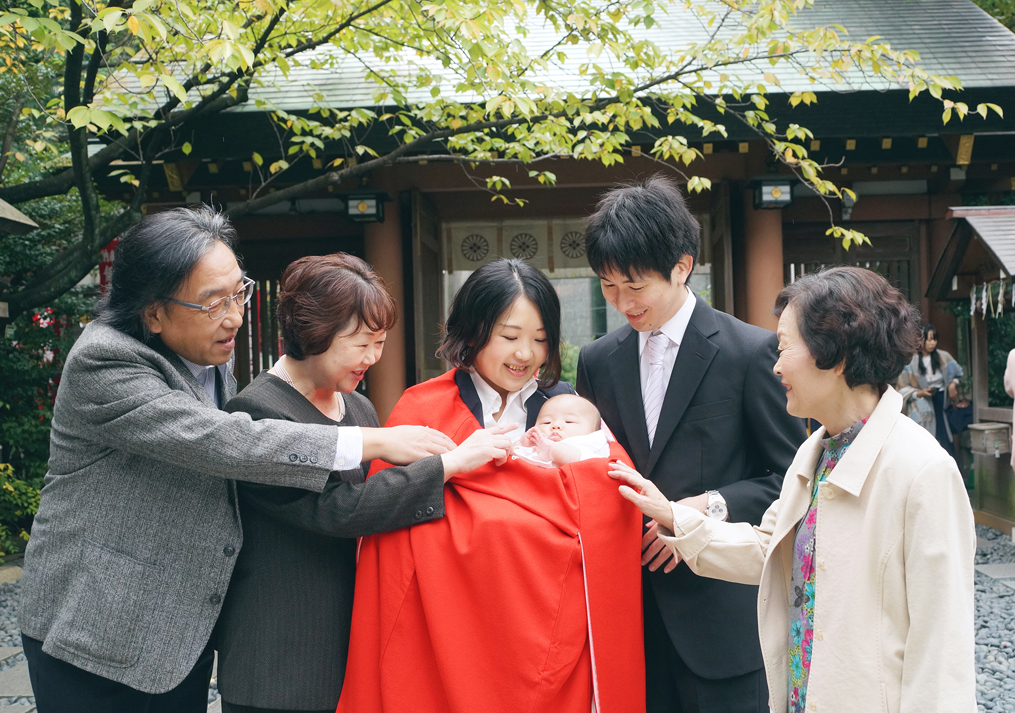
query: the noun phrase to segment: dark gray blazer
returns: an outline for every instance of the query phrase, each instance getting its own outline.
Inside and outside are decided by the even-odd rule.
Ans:
[[[444,516],[443,466],[439,456],[430,456],[409,466],[383,469],[364,483],[370,462],[352,470],[333,474],[322,493],[245,483],[238,484],[245,539],[217,628],[218,685],[224,699],[232,704],[272,709],[334,710],[339,698],[346,667],[356,568],[356,537],[412,525]],[[227,405],[227,410],[248,412],[254,419],[279,418],[302,423],[334,424],[300,393],[265,371]],[[339,425],[377,427],[379,422],[372,404],[357,392],[346,395],[346,415]]]
[[[772,369],[777,359],[777,337],[771,332],[745,323],[714,309],[698,297],[673,369],[651,449],[648,440],[641,390],[638,334],[629,324],[584,347],[579,354],[577,392],[597,405],[603,418],[638,469],[672,501],[718,489],[727,502],[730,520],[759,524],[766,509],[778,497],[784,475],[806,435],[801,421],[787,414],[785,391]],[[757,588],[698,577],[682,562],[672,573],[644,571],[675,648],[689,668],[700,677],[715,679],[741,675],[763,667],[757,626]]]
[[[68,355],[54,409],[49,468],[25,557],[19,620],[24,635],[43,641],[43,651],[87,671],[152,694],[172,690],[190,672],[213,631],[243,539],[233,478],[321,491],[327,482],[337,446],[336,427],[271,421],[253,422],[248,415],[222,412],[180,359],[157,341],[149,346],[101,323],[89,324]],[[231,376],[224,385],[227,397],[236,391]]]

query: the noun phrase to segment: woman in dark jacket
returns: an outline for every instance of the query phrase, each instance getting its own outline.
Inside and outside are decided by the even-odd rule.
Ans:
[[[371,463],[348,463],[349,469],[335,473],[321,494],[289,488],[236,485],[245,536],[218,625],[218,683],[225,713],[265,713],[269,711],[334,711],[340,695],[347,657],[356,563],[356,538],[443,517],[445,480],[507,455],[509,439],[489,429],[443,455],[430,456],[408,466],[386,468],[365,481]],[[386,333],[396,321],[395,303],[366,263],[351,255],[302,258],[289,266],[283,275],[277,312],[285,354],[268,372],[262,372],[243,392],[229,402],[227,410],[248,412],[254,419],[272,418],[307,423],[376,427],[379,421],[371,403],[355,390],[369,367],[380,358]]]

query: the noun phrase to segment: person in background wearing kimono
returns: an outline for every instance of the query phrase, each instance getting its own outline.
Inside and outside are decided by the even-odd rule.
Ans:
[[[900,392],[906,400],[904,407],[905,412],[933,435],[952,457],[956,457],[951,426],[945,412],[959,396],[958,391],[959,381],[963,374],[962,368],[948,352],[937,348],[937,333],[933,324],[925,323],[922,327],[921,346],[901,375],[899,381]]]

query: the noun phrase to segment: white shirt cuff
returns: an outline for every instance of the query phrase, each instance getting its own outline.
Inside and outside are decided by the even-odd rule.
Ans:
[[[363,453],[363,438],[361,428],[354,426],[338,427],[337,445],[333,471],[344,471],[353,469],[361,465]]]

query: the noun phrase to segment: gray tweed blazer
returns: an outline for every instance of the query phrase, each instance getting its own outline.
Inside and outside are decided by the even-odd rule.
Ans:
[[[430,456],[410,466],[385,468],[364,482],[370,463],[333,475],[322,493],[249,483],[238,484],[245,537],[215,635],[218,652],[218,686],[225,702],[266,709],[335,710],[345,673],[351,622],[356,565],[356,537],[403,527],[444,516],[443,466],[439,456]],[[271,374],[262,373],[226,406],[228,411],[246,411],[254,418],[280,418],[306,423],[333,423],[298,392]],[[346,413],[339,425],[377,427],[377,413],[364,395],[346,394]]]
[[[157,340],[149,346],[101,323],[89,324],[68,355],[55,405],[49,468],[25,557],[19,620],[24,635],[43,641],[43,651],[77,667],[151,694],[172,690],[190,672],[213,631],[243,539],[234,478],[322,491],[335,459],[336,427],[253,420],[246,414],[222,412],[180,359]],[[225,397],[235,394],[235,381],[229,376]]]

